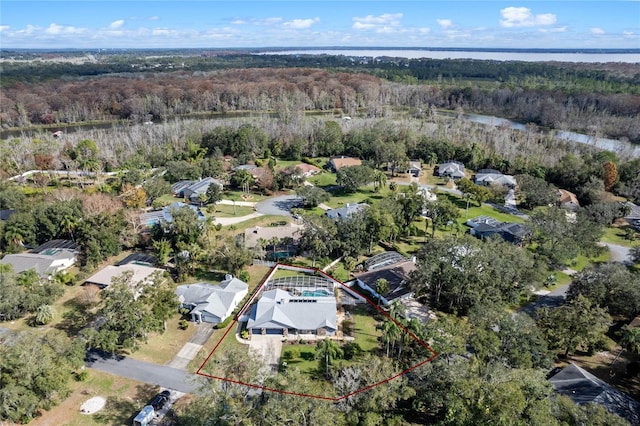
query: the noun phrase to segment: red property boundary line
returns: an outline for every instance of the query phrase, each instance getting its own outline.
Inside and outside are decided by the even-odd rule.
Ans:
[[[267,275],[263,278],[246,303],[235,317],[225,333],[196,371],[195,374],[200,376],[245,386],[260,390],[301,397],[311,398],[333,402],[338,402],[381,385],[387,383],[412,371],[430,362],[438,356],[438,353],[430,347],[413,333],[383,310],[367,297],[354,290],[335,278],[316,268],[302,267],[292,265],[277,263]],[[238,381],[227,378],[211,375],[201,371],[227,336],[231,330],[235,330],[238,320],[251,305],[264,286],[281,266],[307,271],[312,270],[316,273],[338,284],[361,297],[365,300],[379,312],[410,336],[421,346],[432,354],[430,357],[388,378],[372,384],[347,394],[337,397],[332,397],[288,391],[255,384]]]

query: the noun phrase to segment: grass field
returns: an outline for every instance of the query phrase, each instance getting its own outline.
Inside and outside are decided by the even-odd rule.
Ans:
[[[628,225],[616,226],[618,225],[612,225],[614,226],[607,227],[601,240],[607,243],[614,244],[626,247],[632,247],[636,245],[640,245],[640,233]]]
[[[88,376],[85,381],[71,383],[72,391],[69,397],[59,405],[48,411],[43,411],[40,416],[28,424],[34,426],[56,426],[60,425],[73,426],[116,425],[131,424],[134,417],[159,390],[157,386],[151,385],[93,370],[87,370]],[[106,399],[106,406],[100,411],[91,415],[81,414],[80,409],[82,403],[95,396],[100,396]]]
[[[182,330],[178,327],[178,323],[182,316],[177,313],[174,317],[167,321],[167,328],[162,334],[156,333],[150,334],[146,343],[141,344],[138,350],[124,355],[128,357],[157,364],[164,364],[172,360],[175,356],[196,332],[198,329],[191,324],[186,330]]]
[[[215,212],[212,214],[216,217],[240,217],[244,216],[249,215],[255,212],[253,207],[240,206],[236,206],[223,204],[217,204],[215,207]],[[209,213],[213,211],[213,207],[207,207],[206,211]]]

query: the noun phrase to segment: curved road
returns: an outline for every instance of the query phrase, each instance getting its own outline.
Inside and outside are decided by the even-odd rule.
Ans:
[[[257,203],[255,206],[256,211],[261,214],[268,215],[291,216],[291,208],[302,207],[302,200],[297,195],[286,195],[284,196],[279,196],[266,199]]]

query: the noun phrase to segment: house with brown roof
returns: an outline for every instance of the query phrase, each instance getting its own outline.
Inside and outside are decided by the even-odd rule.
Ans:
[[[337,172],[340,169],[344,167],[357,166],[362,165],[362,160],[352,157],[339,156],[341,157],[334,157],[329,160],[329,166],[333,172]]]
[[[562,189],[558,189],[557,192],[559,206],[572,211],[573,211],[580,207],[579,202],[575,194],[569,191]]]
[[[300,169],[301,173],[302,173],[302,177],[310,177],[321,172],[323,170],[313,165],[305,163],[301,163],[296,165],[293,167]]]
[[[268,243],[275,238],[279,240],[290,238],[294,243],[299,239],[301,230],[304,226],[291,223],[288,224],[283,226],[271,226],[265,227],[257,226],[245,229],[244,238],[245,247],[250,248],[254,248],[260,246],[260,242],[263,241]]]

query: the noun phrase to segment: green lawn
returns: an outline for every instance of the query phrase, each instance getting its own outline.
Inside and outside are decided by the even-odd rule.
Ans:
[[[640,233],[627,224],[623,226],[613,226],[607,227],[601,240],[608,243],[628,247],[632,247],[636,245],[640,245]]]
[[[327,187],[336,185],[336,174],[329,172],[324,172],[319,174],[308,179],[309,182],[316,186],[321,187]]]
[[[253,207],[240,206],[236,206],[223,204],[217,204],[215,207],[215,213],[212,214],[216,217],[240,217],[244,216],[249,215],[255,212]],[[213,210],[211,206],[206,208],[207,213],[209,213]]]
[[[190,321],[189,326],[186,330],[182,330],[178,327],[178,323],[182,316],[177,313],[174,317],[167,321],[167,328],[163,334],[155,333],[150,334],[146,343],[141,344],[139,350],[126,354],[129,357],[161,365],[171,361],[196,332],[198,328]]]
[[[286,362],[289,368],[297,368],[302,372],[308,374],[314,374],[318,367],[318,362],[315,358],[315,344],[285,344],[282,349],[281,358],[281,362]]]
[[[359,344],[363,351],[368,352],[374,351],[379,347],[378,339],[381,335],[380,331],[376,329],[377,322],[374,317],[373,309],[356,308],[351,314],[354,324],[354,333],[355,343]]]

